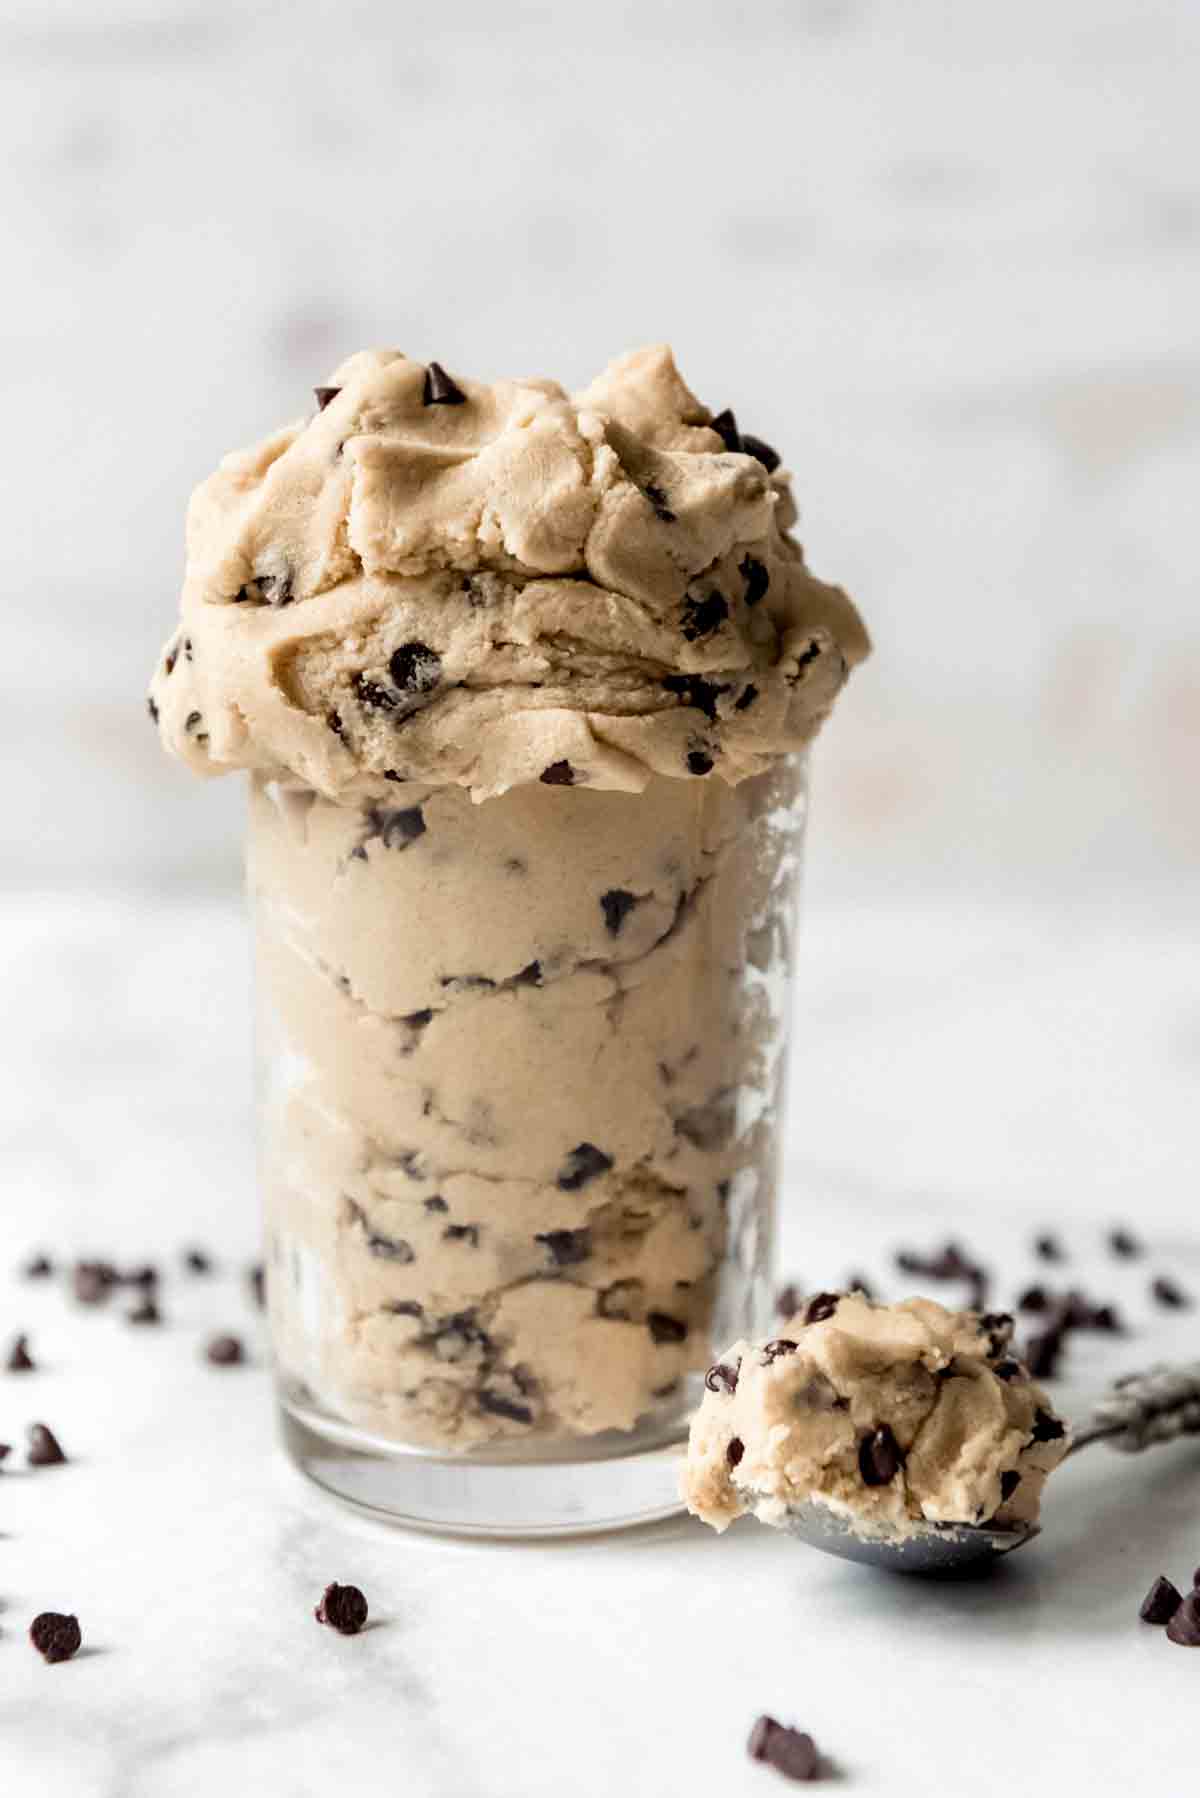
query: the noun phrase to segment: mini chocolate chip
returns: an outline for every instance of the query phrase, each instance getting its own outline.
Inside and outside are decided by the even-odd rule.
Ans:
[[[225,1367],[239,1365],[243,1363],[245,1357],[242,1343],[236,1336],[225,1334],[212,1337],[208,1342],[205,1349],[205,1358],[213,1366]]]
[[[1123,1333],[1123,1327],[1119,1313],[1113,1305],[1107,1304],[1094,1309],[1091,1315],[1091,1327],[1099,1331],[1116,1334]]]
[[[48,1427],[40,1423],[34,1423],[27,1428],[28,1441],[27,1462],[31,1467],[45,1467],[67,1463],[67,1457],[56,1437]]]
[[[517,986],[540,987],[543,983],[543,971],[540,961],[534,960],[521,969],[512,979],[512,983]]]
[[[343,720],[337,710],[332,710],[327,714],[326,723],[331,732],[345,744],[347,740]]]
[[[794,685],[804,670],[819,658],[822,653],[822,645],[815,639],[811,639],[796,659],[796,675],[788,677]]]
[[[762,1366],[770,1366],[778,1358],[795,1352],[800,1345],[792,1339],[782,1338],[769,1340],[764,1346],[762,1351],[764,1358]]]
[[[427,407],[434,404],[457,405],[466,403],[467,396],[457,385],[438,362],[432,361],[427,367],[423,391],[423,405]]]
[[[1023,1359],[1035,1379],[1052,1378],[1056,1373],[1063,1346],[1063,1336],[1060,1329],[1052,1327],[1029,1338],[1024,1349]]]
[[[1022,1371],[1020,1364],[1014,1359],[1005,1359],[997,1362],[992,1370],[996,1377],[1007,1383],[1021,1377]]]
[[[401,691],[419,694],[431,691],[440,682],[442,663],[438,653],[420,641],[411,641],[399,646],[389,658],[389,670],[392,680]]]
[[[742,453],[742,441],[733,411],[729,408],[725,408],[710,420],[710,428],[718,434],[726,450],[733,453]]]
[[[352,1635],[360,1632],[367,1621],[368,1607],[364,1593],[356,1586],[331,1583],[326,1588],[314,1612],[314,1619],[344,1635]]]
[[[1188,1308],[1191,1302],[1189,1297],[1177,1283],[1165,1276],[1159,1276],[1153,1282],[1151,1288],[1152,1297],[1164,1308],[1177,1309]]]
[[[669,507],[667,495],[664,490],[656,484],[647,482],[643,489],[644,495],[659,519],[667,524],[676,522],[677,514]]]
[[[656,1344],[675,1344],[684,1341],[688,1335],[688,1324],[660,1311],[652,1311],[647,1313],[646,1323],[652,1338]]]
[[[1054,1234],[1045,1234],[1036,1239],[1034,1245],[1034,1251],[1038,1258],[1047,1262],[1060,1262],[1065,1259],[1063,1250],[1060,1242]]]
[[[119,1279],[122,1285],[145,1289],[155,1288],[159,1278],[157,1267],[147,1263],[126,1270],[120,1274]]]
[[[400,784],[405,784],[406,780],[406,776],[398,771],[392,770],[383,770],[383,779]]]
[[[759,1716],[752,1730],[746,1747],[750,1758],[767,1764],[791,1780],[801,1782],[813,1781],[820,1773],[820,1759],[813,1738],[806,1733],[782,1725],[769,1715]]]
[[[356,698],[362,706],[368,709],[385,710],[395,710],[399,702],[397,695],[387,688],[361,673],[356,673],[352,681],[352,688]]]
[[[713,757],[705,751],[694,750],[687,753],[686,764],[690,773],[698,777],[705,776],[711,772],[714,765]]]
[[[759,437],[742,432],[742,448],[744,453],[759,461],[770,474],[780,466],[781,458],[775,449]]]
[[[152,721],[157,723],[159,719],[159,709],[152,695],[147,697],[147,707],[148,713]]]
[[[341,387],[327,386],[317,386],[313,390],[319,413],[323,411],[342,390]]]
[[[731,1395],[736,1391],[740,1368],[740,1359],[736,1366],[720,1363],[715,1364],[709,1368],[705,1375],[704,1383],[707,1390],[715,1393],[722,1390]]]
[[[0,1441],[0,1466],[1,1468],[11,1453],[11,1445]]]
[[[406,1316],[418,1319],[423,1319],[424,1311],[420,1303],[414,1300],[400,1300],[390,1302],[387,1308],[391,1314],[399,1316]]]
[[[1020,1482],[1021,1476],[1016,1469],[1003,1471],[1000,1476],[1000,1485],[1001,1501],[1006,1502],[1012,1496]]]
[[[82,1637],[77,1617],[69,1614],[46,1612],[38,1615],[31,1624],[28,1632],[31,1643],[47,1663],[61,1663],[73,1657],[81,1647]]]
[[[260,1309],[265,1308],[266,1300],[266,1272],[263,1263],[255,1263],[248,1269],[247,1278],[253,1303]]]
[[[752,683],[748,683],[736,701],[734,709],[740,712],[749,708],[758,697],[758,688]]]
[[[22,1277],[35,1280],[49,1278],[54,1274],[54,1265],[51,1259],[44,1253],[37,1253],[26,1262],[21,1270]]]
[[[1033,1444],[1061,1440],[1065,1435],[1065,1427],[1059,1419],[1039,1407],[1035,1413],[1034,1424],[1030,1439]]]
[[[178,647],[174,644],[166,654],[164,666],[165,675],[170,676],[173,672],[177,662],[178,652]]]
[[[805,1313],[805,1324],[812,1324],[820,1322],[833,1316],[843,1295],[839,1293],[823,1292],[817,1294],[810,1300]]]
[[[485,1388],[478,1393],[479,1408],[484,1412],[526,1425],[532,1424],[534,1415],[531,1408],[500,1394]]]
[[[1024,1290],[1019,1297],[1017,1302],[1019,1309],[1034,1312],[1045,1312],[1049,1306],[1049,1296],[1044,1287],[1035,1285]]]
[[[1117,1227],[1110,1232],[1107,1240],[1110,1251],[1119,1258],[1126,1259],[1136,1258],[1144,1252],[1142,1242],[1127,1229]]]
[[[449,1241],[461,1241],[469,1243],[473,1247],[478,1247],[479,1239],[479,1226],[475,1224],[450,1224],[443,1229],[443,1239]]]
[[[1200,1595],[1193,1592],[1182,1600],[1167,1625],[1166,1631],[1167,1639],[1179,1646],[1200,1647]]]
[[[551,764],[544,769],[539,777],[541,783],[554,786],[574,786],[577,777],[576,772],[568,760],[560,760]]]
[[[711,722],[716,722],[717,716],[716,706],[718,698],[729,690],[728,684],[712,682],[695,675],[673,675],[662,678],[662,688],[679,696],[685,707],[700,710]]]
[[[1139,1608],[1139,1616],[1142,1621],[1154,1625],[1167,1625],[1183,1601],[1182,1595],[1169,1579],[1161,1575],[1153,1582]]]
[[[758,604],[769,590],[770,578],[766,565],[748,553],[739,566],[739,571],[746,585],[744,597],[747,606],[752,607]]]
[[[557,1177],[556,1183],[559,1189],[565,1191],[578,1191],[595,1178],[612,1168],[614,1160],[592,1144],[584,1141],[571,1151]]]
[[[599,901],[608,933],[614,937],[619,935],[626,916],[640,903],[639,896],[627,891],[616,889],[612,889],[602,894]]]
[[[404,1239],[393,1238],[368,1229],[366,1233],[367,1250],[375,1257],[403,1265],[411,1264],[415,1259],[415,1254],[410,1244]]]
[[[193,662],[193,645],[190,637],[185,637],[183,643],[183,648],[185,659],[189,662]]]
[[[132,1325],[159,1325],[162,1320],[158,1306],[153,1296],[148,1294],[136,1306],[127,1313],[126,1321]]]
[[[424,1200],[424,1208],[427,1212],[435,1214],[440,1213],[446,1213],[449,1209],[447,1201],[441,1195],[434,1195]]]
[[[95,1305],[106,1301],[117,1282],[117,1270],[111,1264],[100,1261],[80,1261],[74,1267],[72,1277],[73,1292],[77,1301],[82,1304]]]
[[[727,1445],[726,1456],[727,1464],[732,1468],[739,1465],[744,1455],[744,1443],[739,1437],[732,1437]]]
[[[36,1370],[36,1365],[28,1351],[28,1337],[24,1334],[18,1334],[14,1340],[6,1364],[6,1371],[16,1373]]]
[[[403,1015],[401,1022],[411,1030],[421,1030],[427,1027],[432,1020],[434,1014],[432,1008],[428,1007]]]
[[[903,1465],[904,1455],[889,1425],[883,1423],[875,1431],[861,1439],[859,1447],[858,1464],[863,1483],[869,1487],[879,1487],[889,1484]]]
[[[874,1292],[872,1287],[865,1276],[860,1273],[853,1273],[847,1277],[843,1287],[846,1292],[855,1293],[869,1301],[874,1299]]]
[[[562,1228],[535,1234],[535,1240],[546,1248],[555,1266],[560,1268],[579,1264],[587,1260],[592,1253],[592,1241],[590,1228],[584,1227],[577,1229]]]
[[[685,599],[681,616],[681,632],[686,641],[693,642],[712,633],[727,619],[729,612],[728,602],[719,591],[713,590],[701,597],[690,595]]]

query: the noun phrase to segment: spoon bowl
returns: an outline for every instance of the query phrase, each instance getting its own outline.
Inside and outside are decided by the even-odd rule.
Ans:
[[[878,1569],[904,1574],[956,1572],[969,1567],[978,1568],[1025,1545],[1040,1533],[1040,1525],[1011,1529],[995,1529],[984,1526],[930,1523],[917,1526],[913,1533],[858,1534],[848,1518],[817,1502],[808,1502],[790,1509],[781,1529],[811,1548]]]

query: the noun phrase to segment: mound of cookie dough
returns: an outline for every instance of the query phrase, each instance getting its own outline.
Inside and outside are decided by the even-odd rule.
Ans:
[[[243,768],[291,775],[329,799],[383,792],[389,779],[466,787],[477,800],[533,780],[640,791],[652,774],[739,781],[811,738],[868,641],[850,600],[810,574],[789,529],[797,516],[775,452],[739,432],[731,413],[713,417],[685,386],[664,346],[626,355],[574,398],[549,380],[474,382],[388,351],[352,355],[317,392],[318,411],[224,461],[192,498],[181,622],[152,680],[151,705],[167,748],[201,774]]]
[[[1035,1523],[1045,1479],[1067,1452],[1068,1435],[1045,1395],[1010,1352],[1011,1317],[951,1311],[923,1298],[885,1307],[855,1293],[815,1295],[770,1342],[736,1342],[706,1374],[706,1391],[692,1425],[682,1491],[690,1510],[720,1532],[745,1512],[769,1524],[782,1523],[791,1507],[815,1500],[848,1518],[859,1534],[911,1535],[928,1524],[990,1524],[1006,1529]]]

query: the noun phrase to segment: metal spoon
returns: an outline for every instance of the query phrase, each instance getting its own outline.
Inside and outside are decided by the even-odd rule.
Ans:
[[[811,1500],[792,1508],[781,1527],[807,1545],[827,1553],[889,1571],[904,1573],[952,1572],[993,1561],[1024,1546],[1042,1532],[1039,1524],[1007,1529],[978,1525],[933,1523],[918,1525],[915,1534],[858,1534],[851,1519]],[[1068,1456],[1103,1440],[1119,1452],[1132,1453],[1191,1434],[1200,1434],[1200,1361],[1175,1367],[1159,1366],[1118,1380],[1101,1400],[1087,1424],[1072,1432]]]

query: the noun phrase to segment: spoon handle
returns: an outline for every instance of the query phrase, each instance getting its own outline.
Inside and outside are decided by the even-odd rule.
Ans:
[[[1176,1366],[1156,1366],[1143,1373],[1126,1376],[1116,1382],[1097,1405],[1089,1422],[1074,1432],[1070,1453],[1103,1439],[1119,1452],[1132,1453],[1191,1434],[1200,1434],[1200,1361]]]

